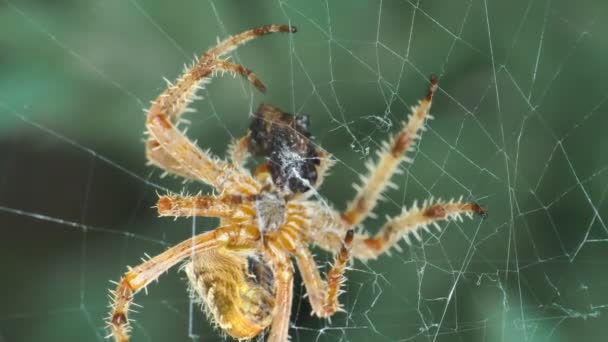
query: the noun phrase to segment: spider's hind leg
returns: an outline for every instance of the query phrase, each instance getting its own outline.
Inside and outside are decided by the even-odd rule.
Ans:
[[[309,300],[315,314],[319,317],[323,317],[328,318],[338,311],[343,311],[338,299],[338,297],[343,292],[340,288],[346,279],[344,276],[346,269],[347,263],[351,256],[350,251],[354,236],[354,230],[348,230],[341,243],[339,251],[336,255],[333,265],[326,275],[325,280],[322,279],[315,261],[308,248],[299,248],[295,255],[300,272],[304,282]]]

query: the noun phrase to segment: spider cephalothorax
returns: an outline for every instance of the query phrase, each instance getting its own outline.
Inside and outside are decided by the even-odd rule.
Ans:
[[[256,219],[259,229],[263,232],[273,231],[282,226],[285,222],[287,212],[286,211],[286,200],[280,193],[276,192],[265,191],[256,196],[254,203],[255,203]]]
[[[320,154],[313,144],[309,130],[309,116],[305,114],[294,115],[283,112],[279,109],[269,104],[261,104],[257,110],[250,126],[248,148],[250,153],[255,156],[263,156],[268,157],[268,167],[275,185],[280,188],[296,193],[303,193],[309,190],[317,181],[317,169],[320,164]]]
[[[160,196],[157,206],[159,215],[175,217],[203,216],[219,218],[219,226],[215,229],[189,238],[126,272],[112,293],[111,313],[108,322],[114,341],[127,342],[130,332],[128,313],[134,295],[174,265],[182,261],[192,290],[203,304],[209,319],[229,335],[238,339],[248,339],[259,335],[269,327],[268,342],[287,342],[293,290],[293,257],[299,268],[313,312],[320,317],[328,317],[341,310],[338,298],[349,258],[365,260],[378,257],[411,235],[420,239],[419,231],[444,220],[458,219],[462,215],[485,214],[485,210],[477,204],[458,201],[427,200],[420,208],[416,205],[404,209],[401,214],[388,220],[375,236],[354,232],[354,228],[370,215],[383,191],[393,184],[389,181],[405,159],[404,154],[411,149],[425,123],[437,85],[437,79],[432,77],[427,95],[412,109],[412,113],[402,127],[380,150],[378,160],[369,163],[369,174],[357,188],[357,194],[344,211],[340,212],[329,206],[325,200],[308,200],[308,190],[319,188],[331,163],[328,153],[312,143],[307,116],[287,114],[270,105],[261,105],[247,134],[230,146],[228,161],[217,158],[195,145],[176,126],[198,89],[219,72],[226,71],[242,75],[260,90],[266,89],[252,72],[221,57],[241,44],[256,37],[275,32],[295,32],[295,27],[267,25],[233,36],[210,49],[181,77],[155,100],[148,112],[146,123],[148,137],[146,152],[149,161],[169,173],[208,184],[216,190],[216,195],[181,196],[175,195]],[[309,249],[310,244],[334,253],[334,262],[323,278]],[[249,154],[265,157],[265,161],[252,172],[244,166]]]

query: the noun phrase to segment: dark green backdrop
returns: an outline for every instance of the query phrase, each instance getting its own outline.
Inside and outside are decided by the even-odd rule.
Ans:
[[[0,341],[101,341],[106,332],[103,321],[107,313],[107,291],[129,265],[135,265],[145,253],[154,255],[197,232],[213,229],[212,219],[158,219],[155,214],[156,193],[206,190],[203,186],[160,177],[160,172],[146,165],[143,149],[143,110],[166,85],[161,78],[175,79],[185,64],[220,38],[265,23],[292,23],[299,27],[297,35],[266,37],[241,48],[232,57],[254,70],[269,88],[263,96],[240,79],[218,78],[196,104],[189,135],[221,156],[229,140],[245,132],[251,111],[264,100],[292,112],[310,113],[315,139],[339,160],[321,193],[340,210],[353,193],[351,185],[365,169],[364,162],[388,133],[392,132],[426,90],[428,74],[439,74],[441,87],[433,107],[434,116],[411,165],[395,181],[400,189],[389,192],[377,213],[380,218],[398,213],[401,207],[430,196],[449,198],[463,195],[488,207],[489,217],[444,225],[442,233],[424,234],[423,242],[372,263],[354,263],[343,299],[347,312],[327,321],[312,318],[298,277],[291,332],[292,341],[604,341],[608,331],[608,277],[607,178],[608,15],[605,0],[312,1],[0,0]],[[174,268],[135,300],[145,307],[135,316],[134,341],[221,341],[196,305],[191,308],[182,274]],[[372,233],[383,221],[367,220],[365,225]],[[329,257],[319,251],[318,258],[323,265]]]

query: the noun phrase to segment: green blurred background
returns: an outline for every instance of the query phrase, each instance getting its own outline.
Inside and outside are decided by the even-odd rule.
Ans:
[[[533,0],[375,1],[309,1],[13,0],[0,2],[0,231],[0,341],[100,341],[107,333],[104,327],[110,284],[146,253],[154,255],[197,232],[213,229],[213,219],[158,219],[155,214],[156,193],[209,190],[198,184],[183,184],[145,165],[143,138],[144,109],[166,85],[162,78],[176,79],[185,63],[221,38],[265,23],[291,23],[299,27],[297,35],[265,37],[237,50],[233,58],[254,70],[269,88],[263,96],[241,79],[217,78],[204,94],[207,100],[196,102],[189,135],[221,156],[230,140],[245,132],[251,112],[264,100],[292,112],[310,113],[315,139],[339,160],[321,193],[339,209],[354,195],[351,185],[365,169],[364,162],[425,92],[429,73],[439,74],[441,87],[433,107],[434,117],[410,165],[395,179],[400,189],[388,192],[377,216],[394,215],[417,199],[462,196],[487,206],[490,217],[445,225],[441,233],[425,234],[423,242],[367,264],[354,263],[343,299],[347,313],[335,315],[330,322],[312,317],[298,277],[290,333],[294,341],[605,341],[608,334],[608,282],[607,173],[608,17],[606,1]],[[134,341],[214,341],[222,339],[188,297],[183,274],[175,268],[135,299],[145,307],[135,316]],[[364,223],[372,233],[383,221],[379,219]],[[330,257],[319,251],[318,258],[323,265]]]

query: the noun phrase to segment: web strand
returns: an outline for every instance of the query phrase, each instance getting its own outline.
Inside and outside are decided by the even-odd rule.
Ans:
[[[328,321],[311,318],[306,291],[296,277],[290,334],[293,341],[457,341],[554,341],[577,335],[590,341],[607,332],[601,321],[608,311],[605,289],[606,279],[608,164],[604,151],[608,89],[601,75],[605,68],[604,36],[608,5],[601,1],[588,0],[579,6],[557,1],[514,1],[507,7],[498,0],[463,0],[447,3],[420,0],[371,2],[352,6],[330,1],[275,1],[246,10],[229,2],[187,0],[172,6],[149,0],[114,1],[48,5],[4,0],[3,22],[8,33],[0,50],[0,188],[0,229],[5,235],[0,250],[6,251],[4,267],[13,275],[4,292],[14,294],[0,310],[0,342],[53,338],[103,341],[107,282],[145,254],[155,255],[180,241],[217,227],[216,219],[159,219],[154,208],[158,196],[211,191],[200,183],[159,177],[161,173],[144,165],[144,108],[163,88],[162,78],[175,79],[185,64],[222,38],[262,24],[294,24],[300,29],[299,35],[248,47],[230,54],[230,61],[250,66],[269,88],[263,97],[243,79],[220,81],[201,94],[207,99],[180,123],[201,147],[222,156],[227,144],[243,135],[259,102],[267,102],[311,117],[314,142],[331,153],[336,165],[315,197],[342,211],[356,192],[350,186],[367,173],[364,164],[400,126],[433,72],[441,78],[429,121],[410,163],[399,168],[394,187],[377,205],[379,219],[364,220],[356,229],[375,234],[385,215],[392,216],[426,198],[464,196],[464,200],[481,203],[489,209],[489,218],[481,223],[453,222],[422,234],[420,239],[377,261],[348,265],[344,311]],[[187,292],[183,273],[170,272],[159,284],[151,284],[133,327],[133,341],[179,340],[212,341],[223,339]],[[331,262],[334,257],[316,250],[320,266]],[[71,330],[61,330],[67,320]],[[38,326],[40,333],[25,327]]]

